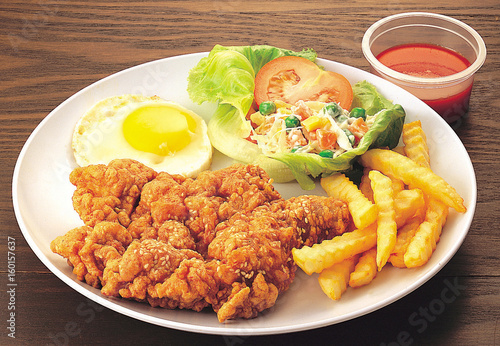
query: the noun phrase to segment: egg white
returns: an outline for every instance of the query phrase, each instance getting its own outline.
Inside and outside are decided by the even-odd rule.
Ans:
[[[202,171],[209,169],[212,159],[212,146],[207,134],[207,126],[204,120],[197,114],[173,102],[164,100],[155,95],[151,97],[139,95],[123,95],[119,96],[113,96],[102,100],[96,104],[83,115],[76,125],[72,140],[72,147],[75,159],[78,165],[85,166],[92,164],[107,164],[114,159],[121,159],[126,158],[136,160],[159,172],[163,171],[173,174],[180,174],[190,177],[195,177]],[[122,130],[123,122],[130,113],[136,109],[151,104],[164,104],[170,107],[175,108],[190,115],[196,121],[196,129],[194,133],[190,133],[191,141],[186,147],[170,155],[162,156],[138,150],[131,146],[126,140]]]

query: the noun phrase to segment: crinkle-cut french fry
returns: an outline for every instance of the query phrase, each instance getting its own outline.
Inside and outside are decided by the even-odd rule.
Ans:
[[[392,182],[392,187],[394,195],[395,195],[399,192],[404,190],[405,189],[405,185],[403,181],[395,178],[390,177]]]
[[[344,201],[348,203],[348,207],[354,222],[356,228],[361,229],[367,227],[375,221],[377,216],[377,210],[375,205],[364,196],[355,184],[351,181],[342,173],[337,173],[321,179],[321,185],[328,195]]]
[[[421,126],[421,121],[417,120],[403,125],[402,135],[402,139],[405,145],[404,150],[406,156],[421,166],[430,168],[430,164],[429,151],[426,140],[426,136]]]
[[[360,191],[373,203],[374,203],[373,196],[373,191],[371,187],[371,183],[369,177],[369,173],[370,169],[369,168],[365,168],[362,175],[359,187]],[[398,179],[391,178],[393,190],[395,195],[399,192],[404,190],[405,186],[404,182]]]
[[[373,191],[371,187],[371,183],[368,175],[369,175],[370,168],[365,168],[363,172],[363,174],[361,178],[359,188],[362,193],[366,197],[373,203],[374,203],[373,196]]]
[[[423,220],[425,213],[426,207],[425,200],[423,192],[419,189],[415,188],[416,189],[411,189],[403,190],[396,194],[394,200],[394,207],[396,214],[396,223],[399,228],[405,224],[408,219],[415,216],[420,216],[421,220]]]
[[[318,278],[319,283],[321,288],[326,295],[330,298],[334,300],[339,300],[342,294],[347,290],[349,279],[351,272],[354,270],[358,257],[357,255],[346,259],[339,263],[337,263],[321,272]]]
[[[309,275],[313,273],[319,273],[323,270],[350,257],[368,250],[375,246],[377,241],[377,232],[376,223],[373,224],[363,229],[358,229],[351,232],[347,232],[341,235],[314,245],[312,247],[306,246],[299,249],[296,248],[292,249],[293,258],[295,262],[303,271]]]
[[[452,186],[451,186],[442,178],[433,172],[430,168],[420,166],[412,160],[402,155],[390,150],[384,149],[371,149],[360,156],[360,161],[363,166],[378,170],[386,175],[402,180],[407,185],[419,188],[427,195],[431,196],[441,201],[446,205],[461,213],[467,211],[463,199]]]
[[[375,278],[377,274],[377,270],[376,257],[377,252],[376,248],[372,248],[361,255],[355,267],[354,271],[350,274],[349,283],[349,287],[360,287],[368,284]]]
[[[376,259],[379,272],[386,263],[395,246],[397,234],[397,225],[395,220],[396,216],[394,208],[394,196],[392,188],[392,180],[378,171],[372,170],[369,174],[370,179],[374,196],[375,203],[378,207],[377,228],[377,257]]]
[[[404,262],[407,268],[417,267],[424,265],[428,261],[435,249],[436,245],[440,238],[442,228],[446,221],[448,214],[448,207],[441,202],[433,198],[429,198],[427,205],[427,209],[424,221],[420,225],[410,243],[404,256]]]
[[[404,255],[407,249],[410,242],[414,236],[418,228],[422,221],[421,217],[415,217],[408,220],[406,224],[401,227],[398,232],[396,243],[393,252],[389,258],[389,262],[395,267],[402,268],[406,268],[404,261]]]

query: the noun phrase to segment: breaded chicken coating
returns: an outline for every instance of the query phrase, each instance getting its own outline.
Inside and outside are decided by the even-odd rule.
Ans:
[[[184,260],[194,258],[203,259],[200,255],[194,251],[185,249],[176,249],[171,244],[152,239],[146,239],[142,241],[133,241],[121,257],[108,262],[103,275],[101,292],[106,295],[127,298],[142,301],[146,301],[148,288],[164,281],[169,278]]]
[[[73,272],[79,280],[85,281],[93,287],[100,287],[104,269],[109,260],[121,257],[132,241],[130,234],[126,228],[115,222],[108,222],[104,221],[99,223],[94,227],[84,226],[76,228],[61,236],[52,241],[50,247],[53,252],[62,256],[68,260],[68,264],[73,267]]]
[[[86,225],[92,227],[101,221],[116,221],[126,227],[130,224],[130,216],[141,193],[142,187],[148,182],[155,178],[157,172],[136,161],[127,159],[121,160],[115,160],[106,165],[94,165],[73,170],[70,175],[70,182],[77,187],[73,197],[73,206]]]
[[[258,166],[236,164],[220,170],[202,172],[196,179],[156,172],[131,160],[117,160],[106,166],[91,166],[75,170],[71,175],[71,180],[77,187],[73,203],[86,225],[72,230],[52,242],[51,249],[67,259],[78,279],[98,288],[106,295],[146,302],[155,307],[190,309],[197,311],[210,307],[215,311],[220,322],[232,319],[256,317],[260,312],[273,306],[280,294],[286,291],[293,282],[297,268],[292,257],[292,249],[314,244],[341,234],[353,225],[346,203],[328,197],[316,196],[302,196],[284,200],[274,188],[268,175]]]

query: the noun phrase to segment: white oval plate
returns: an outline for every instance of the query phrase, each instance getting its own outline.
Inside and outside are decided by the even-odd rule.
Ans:
[[[319,64],[330,70],[342,73],[352,82],[367,80],[376,86],[386,97],[403,106],[407,113],[407,121],[420,120],[427,135],[433,169],[455,187],[464,199],[468,211],[463,215],[452,210],[435,253],[425,267],[414,269],[396,269],[388,264],[370,285],[356,289],[349,289],[339,301],[332,301],[322,292],[315,275],[309,277],[299,269],[295,280],[288,291],[280,296],[275,306],[252,320],[238,320],[220,324],[214,312],[209,309],[200,313],[184,310],[169,310],[151,307],[145,304],[104,296],[96,289],[76,280],[65,259],[51,252],[49,246],[53,239],[82,224],[72,205],[71,199],[74,188],[68,181],[69,172],[76,166],[70,146],[73,127],[84,112],[104,97],[129,93],[159,96],[176,102],[196,112],[206,119],[213,113],[214,105],[196,105],[191,102],[186,92],[188,72],[207,53],[197,53],[158,60],[125,70],[98,81],[75,94],[52,111],[32,133],[20,153],[13,176],[13,201],[15,212],[21,231],[34,252],[51,271],[69,286],[90,299],[119,313],[153,324],[191,332],[226,335],[261,335],[294,332],[326,326],[358,317],[383,307],[409,294],[434,276],[454,255],[464,240],[473,218],[477,195],[474,169],[464,146],[451,128],[428,106],[404,90],[374,75],[352,67],[318,58]],[[296,183],[275,185],[285,198],[305,193]],[[215,154],[212,170],[229,165],[232,161],[220,154]],[[312,193],[325,194],[318,186]]]

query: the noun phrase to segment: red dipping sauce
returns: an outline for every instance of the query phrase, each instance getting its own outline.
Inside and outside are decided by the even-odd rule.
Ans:
[[[413,43],[395,46],[388,49],[375,56],[382,64],[396,71],[407,75],[424,78],[435,78],[448,76],[462,71],[469,67],[471,63],[459,53],[441,46],[430,44]],[[467,112],[469,108],[469,102],[472,84],[460,93],[445,98],[437,99],[431,99],[432,95],[427,99],[421,99],[426,103],[444,118],[447,122],[451,123],[463,117]]]

